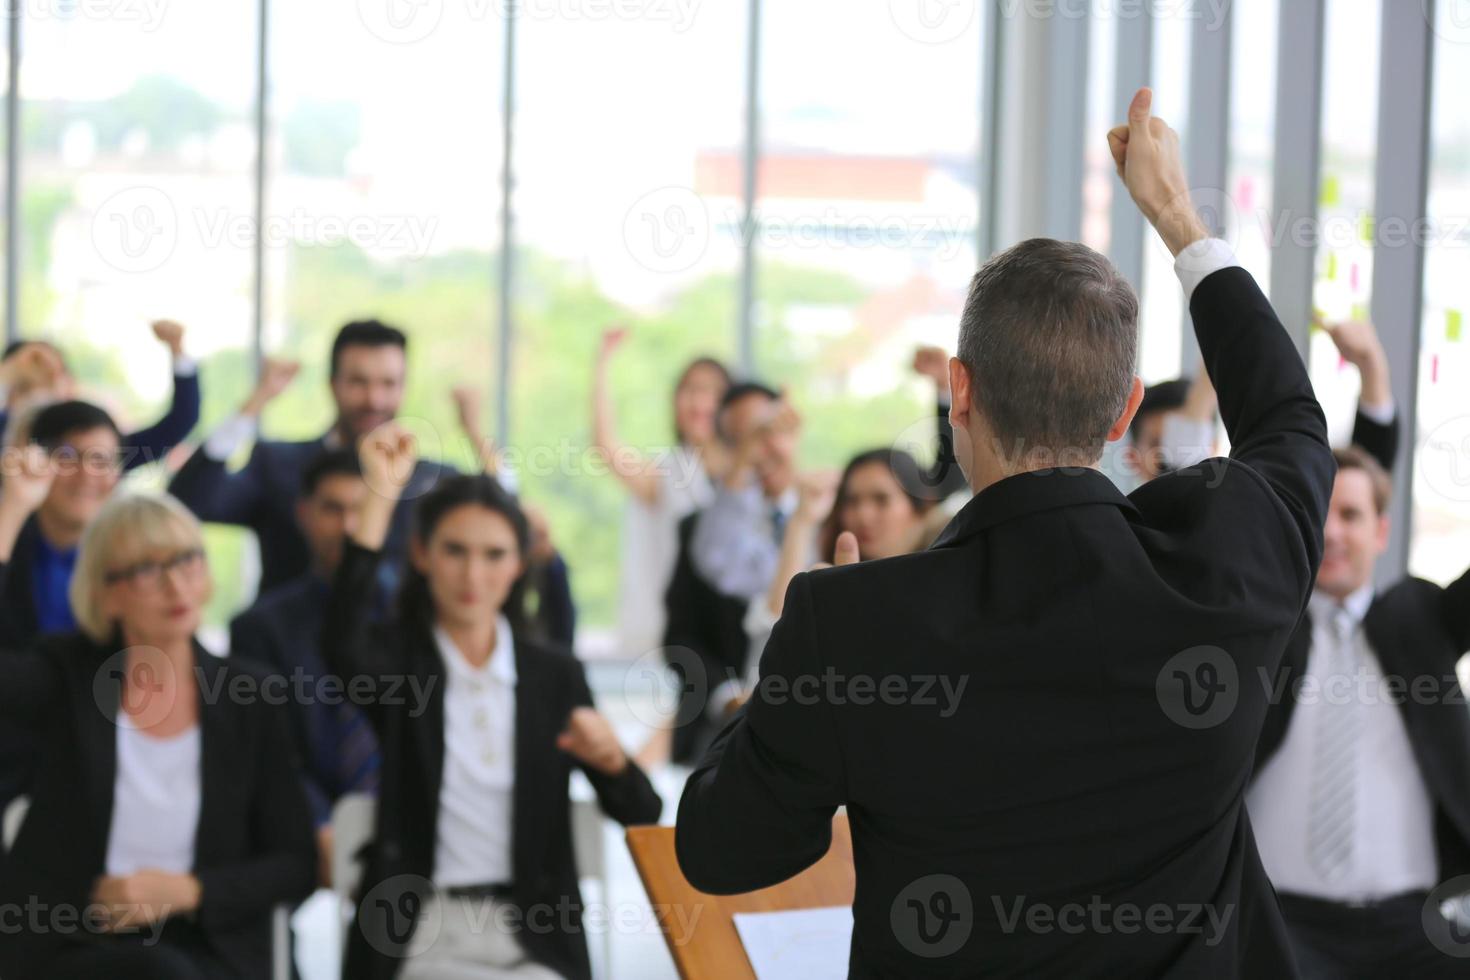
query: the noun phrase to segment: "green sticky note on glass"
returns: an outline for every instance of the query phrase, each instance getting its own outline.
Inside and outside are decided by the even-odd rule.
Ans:
[[[1325,275],[1327,280],[1331,281],[1335,281],[1337,277],[1337,257],[1334,253],[1329,252],[1326,257],[1326,270]]]
[[[1340,185],[1337,176],[1323,176],[1320,191],[1320,205],[1327,207],[1336,207],[1340,202]]]
[[[1372,244],[1374,233],[1374,216],[1369,213],[1365,213],[1360,216],[1359,229],[1360,240],[1366,244]]]
[[[1463,319],[1461,310],[1446,310],[1446,337],[1448,341],[1459,341],[1461,338]]]
[[[1365,321],[1369,319],[1369,310],[1367,304],[1363,303],[1356,303],[1352,305],[1350,313],[1352,319],[1356,321]]]

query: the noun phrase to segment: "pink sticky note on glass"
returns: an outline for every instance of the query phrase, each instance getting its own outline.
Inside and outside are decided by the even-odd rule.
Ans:
[[[1439,358],[1437,354],[1431,355],[1431,383],[1437,383],[1438,375]]]
[[[1238,207],[1243,210],[1251,210],[1253,203],[1254,181],[1248,177],[1242,177],[1238,183],[1236,195]]]
[[[1359,267],[1357,263],[1353,263],[1350,267],[1350,289],[1355,292],[1359,289]]]

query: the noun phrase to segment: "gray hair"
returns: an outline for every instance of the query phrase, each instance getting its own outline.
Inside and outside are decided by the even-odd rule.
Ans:
[[[1133,289],[1105,256],[1081,244],[1040,238],[1026,240],[992,257],[973,277],[962,317],[957,355],[971,373],[974,407],[986,421],[1003,452],[1017,457],[1040,448],[1073,465],[1094,463],[1101,455],[1107,433],[1122,411],[1131,390],[1138,345],[1138,301]]]

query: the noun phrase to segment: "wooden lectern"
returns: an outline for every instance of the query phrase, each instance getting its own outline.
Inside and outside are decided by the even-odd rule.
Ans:
[[[674,827],[658,826],[631,827],[626,832],[628,847],[653,906],[702,907],[690,936],[681,944],[670,931],[668,917],[660,917],[665,938],[682,980],[756,980],[733,921],[734,913],[801,909],[851,905],[856,890],[850,830],[846,814],[834,817],[831,848],[821,860],[800,874],[776,886],[735,896],[712,896],[694,889],[683,875],[676,860]]]

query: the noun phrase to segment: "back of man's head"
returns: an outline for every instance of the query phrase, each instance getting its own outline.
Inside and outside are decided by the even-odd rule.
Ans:
[[[1100,457],[1107,435],[1123,411],[1132,387],[1137,351],[1137,298],[1131,286],[1105,257],[1082,244],[1030,238],[996,255],[973,277],[961,323],[957,355],[971,373],[974,405],[1004,453],[1020,455],[1042,447],[1066,465],[1092,464]]]

